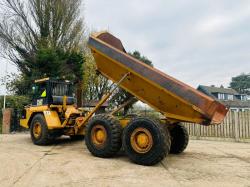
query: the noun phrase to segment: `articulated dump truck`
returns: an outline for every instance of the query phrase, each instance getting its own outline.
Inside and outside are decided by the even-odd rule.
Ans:
[[[67,82],[58,82],[48,78],[36,80],[34,89],[37,96],[33,99],[32,105],[26,107],[22,115],[21,124],[23,127],[30,128],[31,137],[34,144],[41,145],[48,144],[56,137],[63,135],[67,135],[73,138],[84,136],[86,145],[88,149],[94,156],[101,157],[113,157],[122,147],[127,155],[133,162],[143,165],[153,165],[161,161],[168,153],[178,154],[184,151],[187,146],[189,138],[187,131],[181,122],[189,122],[204,125],[216,125],[221,123],[226,115],[228,110],[224,105],[176,79],[142,62],[127,54],[120,40],[107,32],[93,33],[89,38],[88,45],[94,57],[98,72],[115,83],[111,90],[109,90],[92,110],[86,110],[74,107],[74,99],[70,90],[70,84]],[[97,110],[110,98],[117,87],[121,87],[138,99],[153,108],[165,117],[161,119],[153,119],[146,116],[128,117],[115,116],[114,114],[126,105],[118,106],[116,110],[110,113],[96,114]],[[46,97],[43,97],[46,90]]]

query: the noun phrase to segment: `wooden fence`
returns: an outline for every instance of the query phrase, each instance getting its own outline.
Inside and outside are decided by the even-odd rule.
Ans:
[[[236,141],[239,141],[250,140],[250,112],[237,112],[230,111],[227,115],[222,124],[218,125],[216,125],[204,126],[190,123],[186,123],[184,124],[187,128],[190,136],[192,137],[196,137],[198,139],[214,138],[233,139]]]

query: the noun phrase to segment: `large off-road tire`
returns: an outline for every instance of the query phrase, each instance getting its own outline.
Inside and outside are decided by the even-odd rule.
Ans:
[[[34,144],[39,145],[46,145],[50,143],[52,138],[50,138],[49,131],[47,125],[47,124],[43,115],[41,114],[36,114],[33,118],[30,125],[30,130],[31,138]]]
[[[189,140],[189,136],[187,130],[181,123],[178,123],[174,125],[174,127],[170,130],[171,138],[171,144],[170,153],[177,154],[182,153],[186,148],[188,144]]]
[[[123,147],[126,153],[131,160],[136,163],[142,165],[152,165],[156,164],[166,157],[167,154],[169,153],[171,144],[170,135],[168,131],[164,129],[163,125],[158,122],[158,121],[143,117],[137,117],[139,118],[132,119],[129,123],[125,128],[123,132]]]
[[[122,128],[120,124],[119,120],[110,115],[101,114],[93,117],[88,123],[86,127],[85,142],[88,149],[94,156],[105,158],[111,157],[113,156],[120,150],[121,146],[121,140]]]

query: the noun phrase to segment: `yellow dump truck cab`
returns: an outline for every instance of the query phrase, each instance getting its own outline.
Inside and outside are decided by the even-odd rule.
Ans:
[[[61,81],[55,80],[48,78],[44,78],[35,81],[32,87],[32,92],[33,96],[31,105],[25,107],[23,111],[22,118],[20,121],[20,125],[26,128],[30,128],[31,134],[32,139],[35,144],[46,144],[49,140],[64,134],[72,136],[77,135],[83,135],[84,130],[78,130],[77,133],[74,129],[76,124],[78,120],[82,118],[83,113],[75,107],[75,99],[73,96],[73,92],[72,83],[65,81]],[[44,133],[45,130],[47,133],[46,141],[39,141]]]

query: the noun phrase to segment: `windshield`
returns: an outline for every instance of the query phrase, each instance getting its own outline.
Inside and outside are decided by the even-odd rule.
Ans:
[[[46,97],[46,83],[39,83],[41,84],[36,84],[32,86],[32,90],[33,98],[37,98]]]

